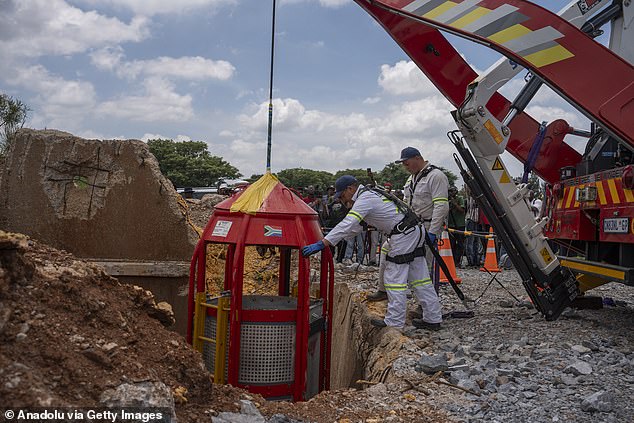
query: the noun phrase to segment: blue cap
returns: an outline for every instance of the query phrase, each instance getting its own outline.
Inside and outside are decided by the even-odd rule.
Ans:
[[[417,149],[413,147],[406,147],[401,151],[401,155],[400,159],[395,161],[395,163],[401,163],[406,160],[419,156],[422,157],[422,156],[418,149]]]
[[[335,187],[336,191],[334,197],[338,198],[345,189],[354,184],[358,184],[358,180],[354,176],[350,175],[343,175],[337,179],[335,183]]]

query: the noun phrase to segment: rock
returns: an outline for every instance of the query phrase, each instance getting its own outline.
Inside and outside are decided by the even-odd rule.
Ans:
[[[512,360],[512,356],[509,354],[502,354],[498,359],[499,362],[503,363],[507,363],[511,361]]]
[[[513,376],[515,372],[515,370],[511,369],[497,368],[496,371],[498,375],[503,376]]]
[[[568,375],[562,375],[561,380],[562,383],[568,386],[574,386],[578,384],[578,379],[572,376]]]
[[[168,409],[171,415],[172,422],[176,423],[175,405],[171,390],[163,382],[153,382],[147,381],[136,383],[125,383],[120,385],[113,389],[109,389],[103,392],[100,397],[100,404],[109,408],[129,407],[134,408],[164,408]]]
[[[448,362],[445,355],[423,355],[419,361],[418,360],[417,366],[421,368],[422,371],[428,374],[433,374],[439,371],[448,371]]]
[[[241,409],[240,413],[223,412],[219,413],[217,417],[212,417],[212,423],[266,423],[265,419],[252,401],[248,400],[240,400],[241,405]],[[275,422],[293,421],[291,420],[278,420]]]
[[[290,418],[282,414],[275,414],[266,422],[269,423],[301,423],[301,422]],[[367,422],[371,421],[370,420],[369,418],[366,422]]]
[[[608,412],[612,411],[614,398],[611,394],[607,392],[602,390],[591,395],[583,399],[581,406],[581,410],[588,412]]]
[[[166,302],[160,302],[157,304],[150,304],[148,308],[148,315],[153,318],[157,319],[163,326],[168,327],[172,326],[176,322],[174,313],[170,304]]]
[[[496,379],[496,385],[499,386],[504,385],[510,382],[510,380],[508,376],[497,376]]]
[[[582,341],[581,345],[588,348],[592,351],[598,351],[599,349],[598,345],[592,341],[588,340],[583,340],[585,341]]]
[[[465,380],[470,379],[469,374],[463,371],[455,371],[457,372],[452,372],[450,378],[449,377],[449,382],[458,385],[461,381]]]
[[[107,353],[118,347],[118,344],[114,343],[115,342],[111,342],[106,344],[101,347],[103,351]]]
[[[576,361],[564,369],[564,372],[572,374],[576,376],[583,375],[588,375],[592,373],[592,367],[590,364],[583,361]]]
[[[574,345],[570,348],[574,351],[580,354],[584,354],[590,352],[591,350],[590,348],[580,345]]]

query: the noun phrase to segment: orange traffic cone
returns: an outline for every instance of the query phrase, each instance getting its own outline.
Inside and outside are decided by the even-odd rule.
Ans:
[[[490,236],[487,243],[486,253],[484,265],[480,270],[484,272],[487,271],[493,273],[500,272],[497,261],[494,237]],[[490,231],[490,235],[493,235],[493,229],[491,226]]]
[[[439,253],[447,267],[452,278],[456,283],[461,283],[461,279],[456,274],[456,270],[449,237],[447,231],[443,229],[442,235],[441,242],[439,246]],[[448,283],[449,281],[441,267],[440,272],[440,283]]]

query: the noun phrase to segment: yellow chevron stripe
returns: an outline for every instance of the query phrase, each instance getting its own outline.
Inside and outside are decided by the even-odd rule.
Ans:
[[[602,182],[603,181],[597,181],[597,190],[599,198],[599,202],[602,206],[603,205],[607,204],[607,202],[604,189]]]
[[[634,195],[632,190],[630,189],[623,189],[626,201],[627,202],[629,203],[634,202]]]
[[[518,38],[533,31],[520,24],[516,24],[512,26],[495,33],[488,37],[491,41],[502,44],[508,41]]]
[[[563,207],[564,200],[566,195],[566,190],[569,188],[564,188],[562,196],[558,200],[556,208],[558,209],[562,209]]]
[[[527,61],[537,67],[541,67],[564,60],[575,56],[561,45],[557,45],[531,54],[524,57]]]
[[[607,182],[608,186],[612,199],[612,203],[615,204],[619,204],[621,203],[616,186],[615,181],[615,179],[609,179]]]
[[[573,208],[579,208],[580,204],[576,199],[576,197],[573,205]],[[584,185],[579,185],[577,189],[583,189],[584,187]]]
[[[567,209],[571,207],[572,201],[574,197],[574,192],[575,194],[576,187],[570,187],[568,191],[565,208]]]
[[[450,26],[461,29],[478,19],[486,15],[492,11],[482,7],[477,7],[476,9],[452,23],[451,22]]]
[[[456,3],[451,1],[447,1],[433,9],[424,15],[423,16],[423,17],[431,19],[435,18],[456,6],[458,4]]]

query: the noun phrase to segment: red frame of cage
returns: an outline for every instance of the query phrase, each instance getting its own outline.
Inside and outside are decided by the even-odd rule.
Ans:
[[[231,292],[229,350],[227,383],[267,397],[291,396],[294,402],[304,400],[307,379],[310,291],[310,260],[299,253],[297,310],[243,310],[242,301],[243,297],[244,253],[247,246],[263,245],[280,247],[280,258],[278,296],[288,296],[290,287],[290,254],[293,249],[297,249],[323,238],[316,212],[289,215],[285,214],[259,213],[252,215],[241,213],[233,213],[222,207],[224,201],[216,207],[195,249],[190,267],[187,336],[188,342],[192,343],[194,311],[194,301],[196,293],[205,292],[206,252],[208,243],[227,245],[224,280],[224,289]],[[243,321],[252,322],[296,322],[294,382],[265,386],[240,384],[238,380],[239,374],[241,325]],[[320,292],[319,298],[323,299],[322,310],[326,325],[321,332],[321,344],[319,372],[319,392],[330,388],[330,363],[334,282],[334,266],[331,250],[327,248],[322,251],[319,286]],[[258,228],[264,226],[277,225],[283,228],[289,236],[269,239],[264,238]],[[213,234],[218,220],[229,221],[236,225],[233,236],[220,237]],[[215,315],[215,309],[206,308],[207,315]]]

